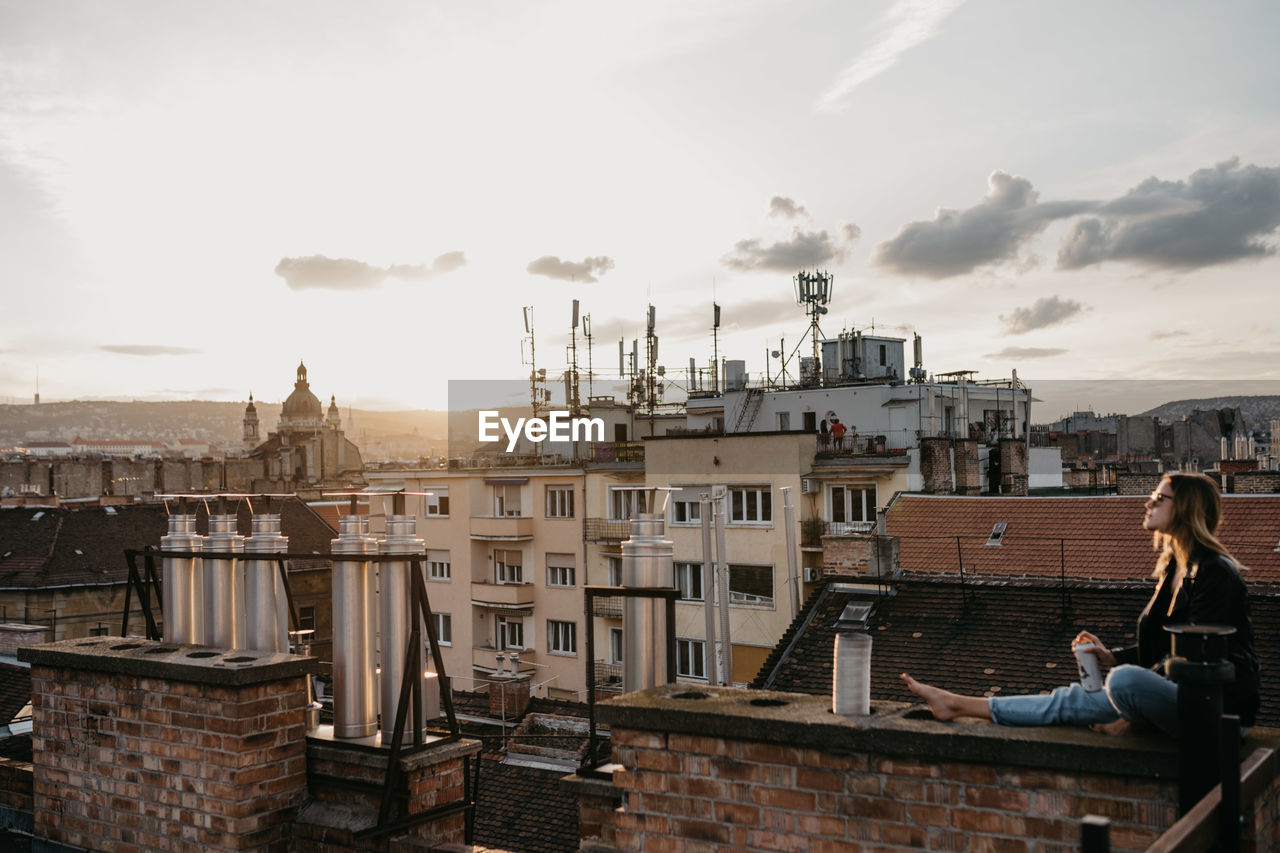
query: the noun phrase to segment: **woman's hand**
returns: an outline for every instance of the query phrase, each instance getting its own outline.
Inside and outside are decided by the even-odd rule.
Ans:
[[[1095,635],[1086,631],[1081,631],[1072,642],[1073,653],[1075,647],[1084,644],[1092,644],[1093,648],[1084,652],[1094,654],[1100,664],[1109,668],[1114,667],[1117,663],[1115,656]]]

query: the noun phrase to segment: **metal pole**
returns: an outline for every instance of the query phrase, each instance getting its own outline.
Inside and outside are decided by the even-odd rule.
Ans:
[[[708,684],[717,684],[716,631],[715,627],[714,576],[715,568],[712,550],[711,525],[712,502],[705,493],[700,500],[700,516],[702,539],[702,563],[701,567],[703,587],[706,645],[706,663]]]
[[[730,686],[733,682],[732,654],[729,613],[729,571],[725,547],[725,511],[724,506],[727,496],[722,496],[716,503],[715,526],[717,549],[717,556],[719,563],[719,598],[721,633],[720,683],[725,686]]]
[[[791,603],[791,614],[793,621],[799,613],[801,599],[801,590],[798,571],[796,553],[795,511],[791,497],[791,491],[789,487],[781,487],[784,500],[784,509],[787,555],[787,585],[790,593]]]

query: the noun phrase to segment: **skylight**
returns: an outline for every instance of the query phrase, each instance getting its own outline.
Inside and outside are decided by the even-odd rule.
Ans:
[[[835,627],[839,629],[858,628],[865,628],[873,607],[873,602],[864,599],[852,601],[846,605],[836,623]]]

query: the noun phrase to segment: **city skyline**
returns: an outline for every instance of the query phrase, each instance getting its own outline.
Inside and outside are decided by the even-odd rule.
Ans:
[[[800,269],[829,269],[836,285],[823,333],[869,328],[901,338],[921,333],[927,369],[1062,380],[1278,380],[1276,227],[1280,225],[1280,67],[1268,42],[1280,15],[1271,4],[938,2],[645,4],[636,9],[575,2],[442,6],[402,3],[260,7],[130,1],[116,4],[0,2],[0,237],[6,311],[0,312],[0,399],[46,399],[283,399],[293,365],[305,360],[316,387],[347,408],[445,409],[447,379],[519,378],[523,305],[534,305],[539,365],[555,377],[563,368],[572,299],[593,317],[595,371],[616,370],[617,339],[643,337],[646,305],[655,304],[662,362],[673,374],[711,359],[712,301],[722,305],[719,353],[763,375],[768,350],[794,348],[808,324],[790,283]]]

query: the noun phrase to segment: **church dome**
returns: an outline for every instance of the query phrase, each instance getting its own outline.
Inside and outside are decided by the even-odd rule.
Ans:
[[[284,403],[281,413],[281,421],[289,424],[318,423],[323,420],[322,406],[319,400],[310,390],[305,365],[300,363],[294,389]]]

